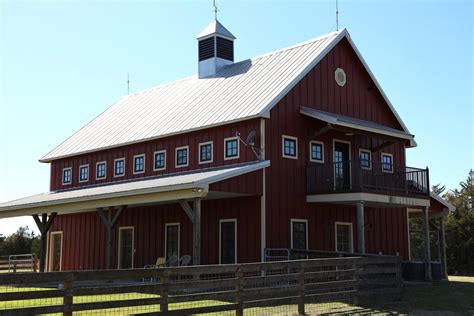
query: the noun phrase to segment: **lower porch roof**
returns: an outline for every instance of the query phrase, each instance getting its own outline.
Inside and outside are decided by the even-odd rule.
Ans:
[[[91,186],[86,188],[44,193],[7,202],[0,204],[0,218],[56,212],[62,214],[87,211],[105,207],[121,205],[139,205],[173,201],[186,200],[197,198],[213,198],[238,196],[238,194],[219,192],[209,192],[209,185],[221,181],[265,168],[270,166],[270,161],[259,161],[257,162],[216,169],[216,168],[156,177],[139,180],[133,180],[97,186]]]

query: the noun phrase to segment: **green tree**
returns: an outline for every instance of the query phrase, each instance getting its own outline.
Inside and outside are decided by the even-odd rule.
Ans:
[[[25,227],[21,227],[13,234],[3,239],[0,238],[0,255],[26,254],[32,253],[38,255],[39,253],[39,236],[36,236],[26,225]]]
[[[474,195],[473,174],[471,171],[466,181],[460,183],[460,190],[456,189],[448,192],[443,196],[455,207],[455,211],[447,215],[445,228],[446,232],[446,241],[447,247],[446,252],[448,269],[448,273],[453,274],[474,275],[474,260],[472,260],[474,252],[474,220],[473,199]]]

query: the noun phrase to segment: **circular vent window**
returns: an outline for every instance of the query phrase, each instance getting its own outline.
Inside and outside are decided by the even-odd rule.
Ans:
[[[346,83],[346,75],[343,69],[339,68],[338,67],[335,71],[335,80],[339,86],[343,87]]]

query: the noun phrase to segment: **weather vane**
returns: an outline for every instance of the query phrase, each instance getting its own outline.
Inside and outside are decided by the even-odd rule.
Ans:
[[[216,4],[216,0],[213,0],[213,4],[214,10],[215,18],[217,21],[217,14],[219,10]]]

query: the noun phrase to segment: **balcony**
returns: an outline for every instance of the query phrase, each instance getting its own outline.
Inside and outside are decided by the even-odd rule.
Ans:
[[[356,160],[358,161],[346,161],[333,163],[319,164],[307,166],[307,194],[312,195],[342,193],[354,193],[359,192],[413,198],[429,198],[429,168],[423,169],[391,165],[378,162]]]

